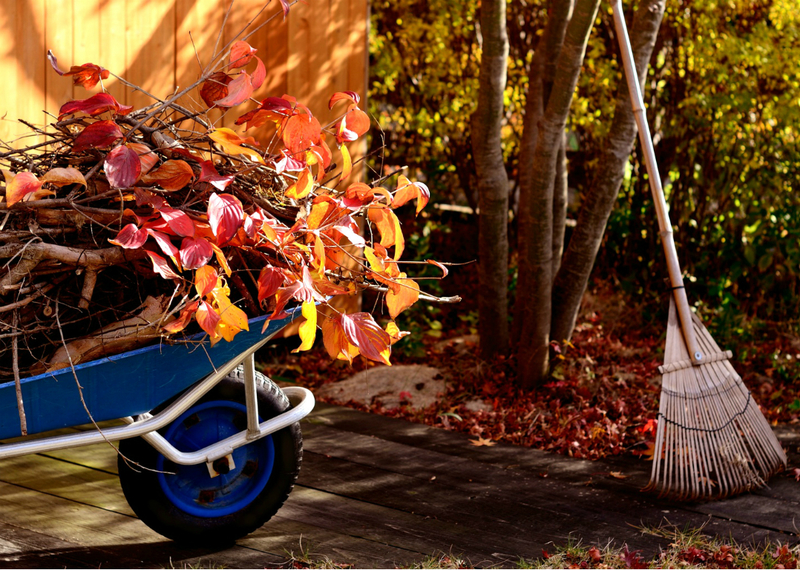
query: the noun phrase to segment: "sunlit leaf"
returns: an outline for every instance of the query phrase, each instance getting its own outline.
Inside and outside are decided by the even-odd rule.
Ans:
[[[228,96],[228,85],[234,79],[224,72],[219,71],[213,74],[205,81],[201,87],[200,92],[201,97],[208,107],[213,107],[219,99],[223,99]]]
[[[312,349],[316,335],[317,311],[316,303],[312,302],[304,302],[302,305],[302,315],[306,320],[299,325],[298,332],[302,344],[291,352],[295,353]]]
[[[238,68],[246,66],[253,58],[255,53],[257,52],[257,49],[251,47],[250,44],[245,41],[240,40],[235,42],[231,47],[229,61],[229,65],[234,68]]]
[[[352,104],[357,105],[360,101],[360,97],[357,93],[350,91],[345,91],[343,92],[337,92],[332,95],[329,101],[329,109],[332,109],[338,102],[343,101],[348,101]]]
[[[339,180],[342,181],[348,178],[352,171],[352,159],[346,145],[342,144],[340,147],[340,152],[342,156],[342,169]]]
[[[221,147],[224,152],[230,155],[242,155],[246,156],[251,160],[262,163],[264,162],[258,152],[241,146],[246,143],[257,147],[258,143],[251,137],[245,138],[241,137],[229,128],[218,128],[208,134],[208,136]]]
[[[158,156],[151,148],[144,144],[140,143],[127,143],[127,147],[135,151],[139,157],[141,165],[141,174],[144,175],[151,171],[153,167],[157,164],[159,160]]]
[[[247,73],[242,71],[227,85],[228,95],[215,101],[215,105],[222,107],[233,107],[249,99],[254,90],[251,78]]]
[[[178,249],[171,241],[170,237],[166,234],[148,227],[146,230],[149,235],[153,237],[163,252],[177,262]]]
[[[213,193],[209,196],[208,205],[208,218],[213,233],[217,239],[219,245],[223,245],[231,239],[242,225],[244,217],[244,211],[241,203],[238,198],[230,194],[219,194]]]
[[[91,63],[87,63],[80,66],[72,66],[69,71],[65,72],[58,67],[57,59],[50,49],[46,54],[53,69],[61,76],[72,76],[74,84],[82,86],[88,89],[94,88],[100,80],[105,80],[110,76],[109,71],[97,65]]]
[[[298,200],[304,198],[310,194],[314,186],[314,177],[308,169],[304,169],[299,176],[297,181],[285,191],[285,196],[288,198]]]
[[[114,188],[128,188],[134,185],[141,173],[141,161],[136,151],[124,145],[120,145],[108,153],[104,161],[104,171],[110,185]]]
[[[213,337],[217,335],[216,330],[218,324],[220,320],[220,316],[208,302],[202,300],[196,312],[195,317],[201,328],[208,334]]]
[[[271,266],[267,265],[261,269],[257,282],[258,292],[258,300],[260,304],[265,300],[275,295],[280,287],[284,284],[285,278],[281,271]]]
[[[195,232],[195,228],[194,223],[185,212],[164,204],[160,207],[159,212],[162,218],[168,225],[171,231],[177,235],[182,237],[193,236]]]
[[[208,265],[204,265],[196,270],[194,282],[195,288],[198,294],[201,299],[210,293],[217,286],[218,277],[216,269]]]
[[[109,242],[120,247],[127,249],[136,249],[142,246],[146,241],[149,234],[146,229],[141,229],[132,223],[130,223],[123,227],[114,239],[109,239]]]
[[[199,305],[199,301],[192,301],[183,308],[177,318],[169,322],[163,326],[163,330],[170,333],[176,333],[182,331],[191,321],[195,314]]]
[[[391,318],[394,319],[402,312],[418,301],[420,292],[419,286],[415,281],[405,278],[405,274],[401,272],[401,278],[397,279],[397,283],[401,286],[395,291],[390,289],[386,294],[386,304]]]
[[[360,312],[341,316],[341,324],[348,341],[359,349],[360,353],[367,359],[390,365],[389,357],[391,353],[391,336],[377,324],[369,313]]]
[[[220,288],[216,288],[211,292],[222,322],[232,329],[232,334],[241,330],[249,330],[249,325],[246,314],[239,308],[231,302],[227,294]]]
[[[220,191],[224,191],[235,179],[235,175],[220,175],[211,161],[203,161],[201,164],[201,175],[199,179],[200,182],[206,182],[210,184]]]
[[[341,324],[340,315],[329,318],[324,318],[321,325],[323,341],[326,350],[331,357],[335,359],[346,360],[352,363],[352,359],[359,354],[359,350],[348,341]]]
[[[194,179],[195,175],[191,166],[186,162],[182,160],[168,160],[155,170],[151,172],[142,179],[145,184],[157,184],[165,190],[172,191],[183,189]]]
[[[286,147],[293,153],[301,153],[319,143],[321,132],[321,126],[318,120],[314,117],[308,114],[298,114],[291,117],[286,121],[282,130],[282,139]]]
[[[186,237],[182,241],[179,253],[179,259],[183,267],[188,270],[195,269],[206,265],[213,255],[213,249],[210,243],[203,238],[199,238]]]
[[[389,208],[379,207],[370,207],[368,213],[369,220],[375,224],[381,235],[381,239],[380,244],[385,247],[395,246],[394,260],[396,260],[400,258],[404,249],[404,239],[398,218]]]
[[[123,138],[123,134],[119,126],[114,121],[108,120],[98,121],[87,126],[75,139],[72,149],[74,153],[79,153],[92,148],[104,148],[110,146],[119,139]]]
[[[95,116],[107,111],[112,111],[116,114],[126,114],[132,110],[132,106],[120,105],[110,93],[102,92],[92,96],[87,99],[71,101],[63,105],[59,111],[58,119],[60,120],[65,116],[81,112],[91,116]]]
[[[13,178],[10,183],[7,183],[5,195],[6,195],[6,205],[10,207],[14,204],[22,200],[27,195],[40,189],[42,184],[33,173],[25,171],[16,174]]]
[[[416,215],[427,205],[430,197],[430,192],[428,188],[425,184],[418,182],[413,183],[406,177],[401,175],[398,180],[397,189],[391,204],[392,209],[397,208],[403,205],[409,201],[415,199],[417,200]]]
[[[169,264],[168,261],[156,253],[145,249],[145,252],[151,260],[153,267],[153,271],[159,274],[166,279],[180,279],[180,275],[175,272]]]

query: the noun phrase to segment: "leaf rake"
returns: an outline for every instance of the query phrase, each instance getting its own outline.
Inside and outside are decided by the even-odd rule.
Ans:
[[[723,352],[689,306],[679,264],[666,204],[629,39],[623,16],[621,0],[613,0],[614,20],[622,55],[622,61],[648,173],[672,289],[666,343],[664,365],[660,367],[662,387],[651,478],[646,490],[658,491],[662,496],[683,500],[722,498],[763,486],[768,478],[786,466],[786,456],[763,414],[729,361],[732,356],[730,351]]]

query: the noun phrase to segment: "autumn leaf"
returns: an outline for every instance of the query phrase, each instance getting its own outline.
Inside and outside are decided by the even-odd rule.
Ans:
[[[159,160],[158,156],[151,148],[144,144],[140,143],[127,143],[126,146],[136,152],[139,158],[141,166],[141,175],[144,175],[151,171],[153,167],[157,164]]]
[[[241,203],[238,198],[230,194],[219,194],[213,193],[209,196],[208,205],[208,219],[213,233],[216,238],[219,245],[223,245],[229,241],[237,232],[242,225],[244,217],[244,211]]]
[[[288,118],[283,127],[281,135],[285,146],[293,153],[301,153],[319,143],[321,132],[321,126],[318,120],[309,114],[298,114]]]
[[[352,159],[346,145],[342,144],[340,147],[340,152],[342,156],[342,169],[339,180],[340,182],[347,179],[350,175],[352,171]]]
[[[102,148],[110,146],[119,139],[123,138],[123,134],[120,128],[114,121],[108,120],[98,121],[87,126],[75,139],[72,149],[74,153],[79,153],[92,148]]]
[[[132,110],[132,106],[120,105],[110,93],[102,92],[83,100],[76,100],[65,103],[59,111],[58,120],[61,120],[65,116],[81,112],[91,116],[95,116],[107,111],[112,111],[116,114],[124,115],[128,113]]]
[[[69,71],[65,72],[58,67],[57,59],[50,49],[46,54],[53,69],[61,76],[73,76],[73,84],[82,86],[87,89],[91,89],[95,87],[97,83],[108,78],[110,74],[109,71],[97,65],[91,63],[87,63],[80,66],[72,66]]]
[[[360,102],[360,97],[357,93],[350,91],[346,91],[342,92],[337,92],[332,95],[329,101],[328,107],[331,109],[340,101],[349,101],[351,104],[356,105]]]
[[[228,85],[234,79],[224,72],[219,71],[213,74],[203,84],[200,89],[200,96],[209,108],[214,107],[217,101],[228,96]]]
[[[258,143],[251,137],[243,138],[230,129],[222,127],[210,132],[208,136],[221,147],[224,152],[230,155],[243,155],[252,160],[263,164],[264,162],[258,152],[241,146],[244,144],[250,144],[257,147]]]
[[[181,264],[184,268],[189,270],[198,268],[206,265],[213,255],[213,249],[210,243],[203,238],[187,237],[183,239],[179,252],[179,259]]]
[[[165,324],[162,329],[169,333],[176,333],[182,331],[191,321],[195,314],[199,305],[199,301],[192,301],[185,307],[181,311],[177,318]]]
[[[5,198],[7,206],[11,206],[24,199],[26,195],[38,191],[42,184],[33,173],[25,171],[16,174],[6,186]]]
[[[341,315],[334,315],[336,316],[324,319],[321,326],[323,341],[326,350],[331,358],[342,360],[346,360],[352,363],[352,359],[359,354],[358,348],[352,345],[348,340],[341,323]]]
[[[235,42],[231,47],[230,51],[229,64],[231,67],[236,68],[244,67],[253,59],[254,55],[257,51],[257,49],[251,47],[250,44],[245,41],[240,40]]]
[[[302,303],[302,315],[306,320],[298,327],[298,333],[302,344],[291,352],[295,353],[311,349],[314,343],[316,334],[317,312],[316,304],[312,301]]]
[[[40,182],[53,184],[59,188],[71,184],[79,184],[86,186],[87,184],[85,178],[81,172],[72,167],[68,167],[64,168],[54,168],[45,173],[40,179]]]
[[[233,107],[249,99],[254,90],[250,75],[243,71],[227,85],[228,95],[214,102],[216,106],[225,107]]]
[[[398,218],[389,208],[381,207],[370,207],[368,213],[368,217],[377,227],[381,235],[380,244],[385,247],[395,246],[394,259],[398,260],[401,256],[404,249],[404,239]]]
[[[132,223],[130,223],[123,227],[114,239],[109,239],[109,242],[125,249],[136,249],[142,246],[146,241],[149,234],[146,229],[141,229]]]
[[[158,211],[163,220],[167,223],[170,230],[179,236],[185,237],[194,236],[195,229],[194,223],[185,212],[171,207],[167,205],[162,205]]]
[[[391,336],[377,324],[369,313],[361,312],[341,316],[341,324],[348,342],[359,349],[360,353],[367,359],[391,365],[389,358],[391,351]]]
[[[230,328],[231,336],[226,338],[230,340],[235,333],[241,330],[249,330],[249,325],[246,314],[239,308],[231,302],[224,288],[217,287],[212,290],[212,294],[214,301],[222,322]]]
[[[216,269],[208,265],[204,265],[196,270],[194,281],[195,288],[198,294],[201,299],[207,295],[210,294],[217,285],[218,277]]]
[[[391,318],[394,319],[402,312],[413,305],[419,299],[420,289],[416,281],[406,278],[406,273],[401,273],[400,278],[396,280],[399,285],[397,292],[391,289],[386,294],[386,304]]]
[[[188,185],[195,177],[194,171],[188,163],[182,160],[168,160],[155,170],[151,172],[141,180],[146,184],[157,184],[165,190],[172,191],[180,190]]]
[[[254,91],[260,88],[266,78],[267,73],[266,68],[263,62],[259,57],[255,57],[257,64],[256,70],[253,73],[251,77],[251,83]]]
[[[195,314],[195,318],[202,329],[213,338],[217,336],[216,330],[220,320],[220,316],[208,302],[202,300]]]
[[[314,187],[314,179],[311,173],[308,169],[304,169],[299,176],[297,181],[288,188],[285,192],[285,196],[288,198],[298,200],[304,198],[310,194]]]
[[[478,436],[477,440],[469,440],[470,444],[474,446],[493,446],[497,443],[491,440],[492,439],[485,438]]]
[[[353,142],[368,131],[370,127],[370,121],[369,116],[358,108],[353,108],[341,119],[338,125],[336,136],[337,140],[340,144],[346,142]]]
[[[271,266],[267,265],[261,269],[257,282],[258,292],[258,301],[260,303],[276,294],[279,288],[283,285],[285,278],[281,271]]]
[[[141,161],[136,151],[124,145],[120,145],[108,153],[104,161],[104,171],[110,185],[114,188],[128,188],[134,185],[141,173]]]
[[[146,227],[147,232],[156,242],[163,253],[173,259],[177,264],[178,249],[172,242],[169,236],[166,234],[150,227]]]
[[[615,471],[611,471],[608,476],[615,479],[622,480],[627,479],[629,476],[622,473],[623,472]]]
[[[156,253],[148,250],[145,250],[153,265],[153,271],[159,274],[166,279],[180,279],[180,277],[170,266],[166,259],[165,259]]]
[[[206,182],[214,186],[217,190],[224,191],[235,179],[235,175],[220,175],[212,162],[207,160],[201,163],[201,174],[198,182]]]
[[[391,208],[395,209],[403,205],[409,201],[415,199],[417,200],[416,212],[417,216],[427,204],[430,198],[430,191],[425,184],[418,182],[413,183],[406,177],[401,175],[398,180],[397,189],[391,204]]]

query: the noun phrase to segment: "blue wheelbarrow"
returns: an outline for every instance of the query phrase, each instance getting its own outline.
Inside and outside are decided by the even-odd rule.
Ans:
[[[250,330],[239,332],[231,342],[221,341],[212,347],[201,335],[173,344],[159,344],[21,380],[21,385],[29,435],[21,437],[14,381],[0,384],[0,439],[17,438],[0,445],[0,459],[116,440],[120,440],[118,460],[120,483],[127,501],[140,519],[155,531],[176,541],[206,544],[229,543],[257,529],[277,512],[289,495],[299,472],[302,455],[302,439],[298,422],[314,408],[314,397],[309,390],[299,387],[280,388],[254,368],[254,353],[293,319],[293,314],[282,320],[270,322],[262,335],[264,317],[250,320]],[[32,437],[43,432],[120,418],[124,423],[109,428]]]

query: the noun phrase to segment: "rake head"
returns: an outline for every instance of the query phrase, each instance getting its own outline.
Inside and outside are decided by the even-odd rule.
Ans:
[[[762,487],[768,478],[786,466],[786,456],[763,414],[729,361],[731,353],[722,351],[697,317],[692,316],[696,338],[704,354],[704,363],[698,366],[692,365],[681,330],[674,301],[671,300],[665,352],[665,363],[660,369],[662,376],[662,388],[651,479],[646,489],[657,491],[663,496],[680,500],[717,499]]]

